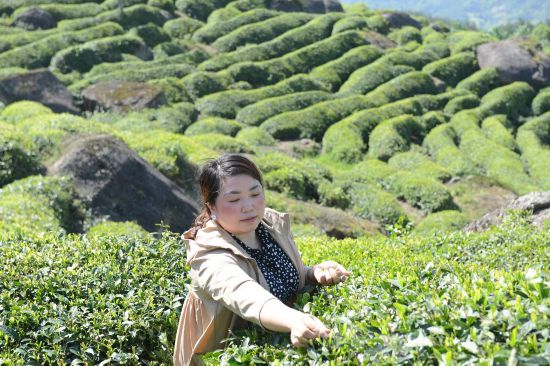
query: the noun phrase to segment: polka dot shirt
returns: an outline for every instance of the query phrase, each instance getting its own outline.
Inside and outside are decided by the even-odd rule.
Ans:
[[[249,247],[234,235],[231,235],[251,257],[255,259],[270,288],[270,292],[279,299],[284,302],[290,300],[296,293],[298,289],[299,281],[298,273],[290,259],[274,239],[261,222],[256,229],[256,234],[260,239],[261,245],[260,249],[254,249]]]

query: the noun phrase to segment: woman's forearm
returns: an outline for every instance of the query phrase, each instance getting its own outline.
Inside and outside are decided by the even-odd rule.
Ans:
[[[293,324],[295,324],[304,314],[297,310],[290,308],[277,299],[272,299],[265,303],[260,312],[259,319],[263,327],[270,330],[280,332],[290,332]]]

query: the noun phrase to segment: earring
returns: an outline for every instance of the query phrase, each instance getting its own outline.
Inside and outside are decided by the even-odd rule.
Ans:
[[[211,218],[214,222],[217,218],[217,217],[213,212],[211,215]]]

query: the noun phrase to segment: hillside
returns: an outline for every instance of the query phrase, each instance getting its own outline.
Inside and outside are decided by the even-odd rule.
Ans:
[[[208,364],[272,363],[305,365],[376,364],[550,364],[550,323],[549,224],[532,225],[530,212],[511,212],[500,224],[478,234],[460,229],[516,197],[550,188],[550,25],[536,24],[529,37],[499,42],[485,31],[455,30],[451,25],[421,16],[353,7],[345,13],[337,1],[197,0],[5,0],[0,3],[0,335],[0,365],[59,364],[170,365],[177,323],[190,279],[179,234],[189,226],[200,205],[196,169],[206,160],[227,151],[248,154],[263,171],[268,206],[291,213],[292,228],[306,264],[334,258],[353,271],[348,282],[300,296],[294,307],[318,316],[334,330],[333,337],[300,350],[292,349],[287,336],[254,329],[235,335],[226,351],[204,355]]]
[[[466,23],[473,24],[479,28],[488,29],[507,23],[513,23],[521,19],[522,20],[532,22],[546,22],[550,16],[550,3],[545,1],[531,0],[524,1],[514,0],[504,0],[500,1],[484,0],[467,0],[463,1],[455,0],[451,1],[433,0],[420,1],[406,0],[372,0],[356,1],[350,0],[343,3],[364,3],[374,9],[389,9],[429,14],[430,16],[456,20]]]

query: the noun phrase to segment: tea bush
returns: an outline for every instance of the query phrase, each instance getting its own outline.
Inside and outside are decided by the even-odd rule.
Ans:
[[[550,189],[550,173],[548,167],[550,163],[550,150],[548,147],[548,141],[550,141],[550,111],[544,114],[528,121],[518,129],[516,138],[517,144],[521,152],[521,159],[526,162],[530,175],[537,180],[539,186],[545,189]]]
[[[540,90],[532,102],[532,108],[533,114],[537,116],[545,113],[550,111],[550,88],[545,88]]]
[[[488,92],[493,89],[502,85],[497,69],[493,67],[480,69],[469,76],[465,78],[456,85],[457,89],[464,89],[469,91],[481,98],[483,96]]]
[[[408,115],[403,115],[385,121],[377,125],[370,133],[368,147],[368,156],[374,158],[381,160],[386,161],[396,153],[408,150],[411,142],[415,141],[418,142],[421,140],[421,135],[422,129],[415,117]]]
[[[454,54],[466,51],[474,51],[477,46],[486,43],[497,40],[494,37],[487,33],[478,31],[465,30],[461,31],[454,32],[448,36],[448,40],[450,49],[452,54]]]
[[[251,24],[243,25],[229,33],[223,35],[215,40],[211,45],[222,52],[229,52],[247,44],[257,44],[271,40],[284,33],[294,28],[299,27],[312,20],[315,16],[305,13],[286,13],[257,22]]]
[[[426,216],[414,229],[414,234],[422,234],[424,235],[436,232],[451,232],[462,229],[468,222],[467,218],[462,212],[454,210],[447,210],[433,213]]]
[[[395,65],[384,62],[378,61],[362,67],[355,70],[341,86],[338,92],[343,93],[365,94],[373,90],[377,87],[403,74],[413,71],[412,67],[400,65]]]
[[[305,91],[303,92],[293,93],[264,99],[253,104],[251,104],[243,108],[237,113],[236,120],[245,124],[253,126],[261,125],[264,121],[279,114],[286,112],[303,109],[318,103],[332,98],[331,94],[323,91]]]
[[[217,116],[227,118],[235,118],[239,110],[246,106],[267,98],[305,91],[319,90],[323,90],[324,87],[318,82],[306,75],[297,75],[273,85],[266,86],[252,90],[231,90],[214,93],[200,98],[195,104],[197,109],[204,115]]]
[[[481,127],[483,132],[486,136],[488,138],[494,142],[501,145],[506,148],[513,151],[517,151],[518,147],[513,135],[512,136],[511,129],[512,127],[510,122],[505,115],[494,115],[483,120]]]
[[[279,57],[294,50],[304,47],[312,43],[322,40],[330,35],[332,26],[335,22],[343,17],[343,14],[335,13],[327,13],[327,14],[317,17],[306,24],[281,35],[270,41],[262,43],[258,45],[253,45],[241,48],[232,52],[220,54],[202,63],[198,68],[204,71],[218,71],[226,68],[233,64],[240,62],[249,61],[249,62],[267,60],[273,58]]]
[[[327,85],[329,90],[334,91],[338,90],[344,81],[357,69],[369,64],[381,56],[382,52],[377,47],[370,45],[356,47],[350,50],[337,59],[326,63],[313,69],[310,73],[312,77]]]
[[[427,177],[434,178],[440,181],[445,182],[451,179],[452,175],[449,171],[436,163],[427,156],[417,151],[409,151],[397,153],[391,157],[388,161],[389,166],[399,170],[409,171],[418,175]]]
[[[505,114],[512,119],[516,119],[521,115],[528,114],[528,110],[535,95],[533,88],[524,82],[515,82],[508,85],[496,88],[484,95],[481,100],[481,104],[479,108],[482,115],[486,117],[495,114]]]
[[[464,52],[456,54],[449,57],[435,61],[423,67],[423,71],[444,81],[448,85],[454,87],[462,80],[474,73],[478,69],[477,60],[473,52]]]

